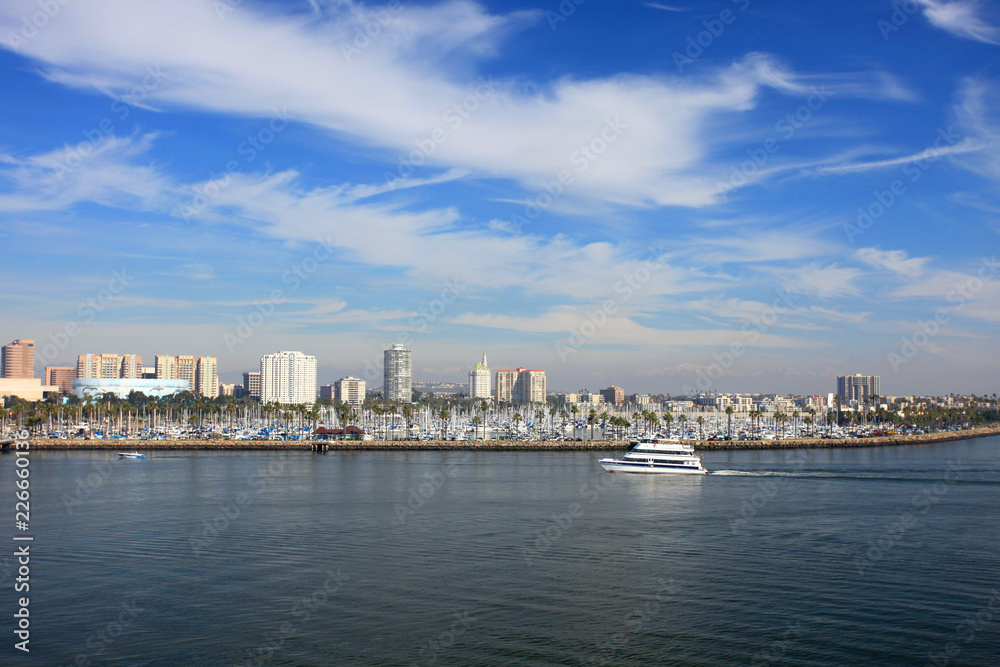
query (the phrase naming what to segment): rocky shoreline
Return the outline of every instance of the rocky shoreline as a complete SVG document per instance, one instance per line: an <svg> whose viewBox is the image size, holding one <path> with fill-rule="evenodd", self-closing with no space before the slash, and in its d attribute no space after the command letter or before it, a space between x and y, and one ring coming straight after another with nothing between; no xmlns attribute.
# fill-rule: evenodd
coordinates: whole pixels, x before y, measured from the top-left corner
<svg viewBox="0 0 1000 667"><path fill-rule="evenodd" d="M455 450L507 451L581 451L624 449L628 443L621 441L400 441L268 441L212 440L88 440L76 439L58 440L39 439L30 441L32 450L209 450L312 451L318 449L333 451L432 451ZM828 439L814 438L756 441L691 441L699 451L724 450L869 447L926 444L1000 435L1000 427L992 426L985 428L905 436L900 435L855 439Z"/></svg>

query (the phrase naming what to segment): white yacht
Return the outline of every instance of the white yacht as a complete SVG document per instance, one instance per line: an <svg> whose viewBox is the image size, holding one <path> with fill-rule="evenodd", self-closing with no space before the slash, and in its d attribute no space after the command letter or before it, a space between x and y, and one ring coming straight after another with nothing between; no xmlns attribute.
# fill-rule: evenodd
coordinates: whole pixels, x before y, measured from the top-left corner
<svg viewBox="0 0 1000 667"><path fill-rule="evenodd" d="M666 473L675 474L707 474L707 470L702 466L700 456L695 454L693 445L657 436L652 437L644 437L633 443L622 459L602 459L598 461L605 471L654 474Z"/></svg>

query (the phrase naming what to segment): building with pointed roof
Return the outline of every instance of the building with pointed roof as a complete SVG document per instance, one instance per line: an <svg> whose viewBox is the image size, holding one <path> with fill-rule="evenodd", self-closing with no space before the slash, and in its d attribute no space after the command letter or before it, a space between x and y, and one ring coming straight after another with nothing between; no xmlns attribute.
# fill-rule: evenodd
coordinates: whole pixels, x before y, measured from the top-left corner
<svg viewBox="0 0 1000 667"><path fill-rule="evenodd" d="M481 362L474 365L469 374L469 398L477 398L488 399L492 398L491 378L491 374L488 367L486 354L484 350Z"/></svg>

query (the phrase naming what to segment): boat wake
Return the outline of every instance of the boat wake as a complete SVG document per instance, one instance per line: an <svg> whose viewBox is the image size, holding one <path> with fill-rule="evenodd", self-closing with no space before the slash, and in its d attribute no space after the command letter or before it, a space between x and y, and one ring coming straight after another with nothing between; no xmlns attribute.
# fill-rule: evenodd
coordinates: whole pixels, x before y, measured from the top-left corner
<svg viewBox="0 0 1000 667"><path fill-rule="evenodd" d="M779 477L803 479L827 479L869 481L879 481L921 483L932 483L944 481L941 475L933 476L927 475L925 471L913 471L909 474L903 474L888 472L832 471L811 470L807 471L714 470L707 473L711 476L764 477ZM991 475L984 477L980 475L972 476L976 471L963 471L960 478L947 480L949 484L978 484L999 485L1000 481L996 476L995 471L990 470Z"/></svg>

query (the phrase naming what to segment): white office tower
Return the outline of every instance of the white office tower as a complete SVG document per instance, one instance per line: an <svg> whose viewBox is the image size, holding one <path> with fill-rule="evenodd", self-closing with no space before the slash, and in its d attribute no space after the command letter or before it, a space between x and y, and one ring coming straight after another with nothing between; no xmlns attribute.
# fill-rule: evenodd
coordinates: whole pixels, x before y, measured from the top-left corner
<svg viewBox="0 0 1000 667"><path fill-rule="evenodd" d="M311 405L315 403L317 391L317 362L315 357L295 351L284 351L262 356L260 365L261 401L265 403L273 402L285 404L304 404Z"/></svg>
<svg viewBox="0 0 1000 667"><path fill-rule="evenodd" d="M412 352L399 343L393 345L391 349L384 351L384 381L383 388L385 401L408 403L412 401Z"/></svg>
<svg viewBox="0 0 1000 667"><path fill-rule="evenodd" d="M491 375L487 363L486 353L484 352L481 362L474 365L469 374L469 397L474 398L491 399L492 395L491 386Z"/></svg>

